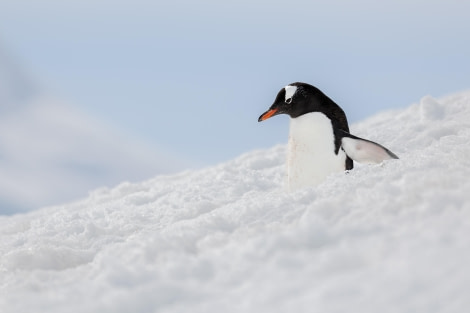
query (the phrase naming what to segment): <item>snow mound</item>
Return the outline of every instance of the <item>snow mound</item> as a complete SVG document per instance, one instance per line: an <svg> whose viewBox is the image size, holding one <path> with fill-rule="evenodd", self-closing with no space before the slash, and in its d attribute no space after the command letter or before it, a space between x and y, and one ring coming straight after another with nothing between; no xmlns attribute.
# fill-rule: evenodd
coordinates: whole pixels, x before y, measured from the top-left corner
<svg viewBox="0 0 470 313"><path fill-rule="evenodd" d="M470 307L468 292L470 288L470 179L470 91L441 99L426 98L404 110L385 112L352 126L352 134L384 144L401 158L374 166L358 166L347 174L333 174L317 188L308 188L289 194L284 191L285 145L248 153L232 161L202 170L185 172L171 176L162 176L137 184L124 183L113 189L95 190L85 201L44 209L28 214L0 218L0 312L346 312L466 312Z"/></svg>

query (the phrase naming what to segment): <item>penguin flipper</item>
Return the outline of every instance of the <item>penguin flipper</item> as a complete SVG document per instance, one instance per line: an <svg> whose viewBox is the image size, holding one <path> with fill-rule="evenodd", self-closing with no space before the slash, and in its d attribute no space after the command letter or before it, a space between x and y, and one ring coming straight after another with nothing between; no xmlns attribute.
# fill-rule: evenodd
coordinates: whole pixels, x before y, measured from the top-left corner
<svg viewBox="0 0 470 313"><path fill-rule="evenodd" d="M388 149L379 144L372 141L360 138L350 134L343 131L343 136L341 140L341 147L348 157L360 163L375 164L380 163L385 160L392 159L399 159L396 155Z"/></svg>

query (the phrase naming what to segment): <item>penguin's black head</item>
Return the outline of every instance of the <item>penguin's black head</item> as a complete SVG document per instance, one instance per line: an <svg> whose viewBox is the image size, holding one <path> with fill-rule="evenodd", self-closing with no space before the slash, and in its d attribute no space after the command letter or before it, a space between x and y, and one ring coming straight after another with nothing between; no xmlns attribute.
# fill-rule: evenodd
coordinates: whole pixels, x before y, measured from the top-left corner
<svg viewBox="0 0 470 313"><path fill-rule="evenodd" d="M338 109L343 116L344 114L340 107L317 88L305 83L297 82L288 85L279 91L275 100L269 109L259 117L258 121L260 122L279 114L288 114L291 118L295 118L304 114L314 112L321 112L328 116L332 113L335 114Z"/></svg>

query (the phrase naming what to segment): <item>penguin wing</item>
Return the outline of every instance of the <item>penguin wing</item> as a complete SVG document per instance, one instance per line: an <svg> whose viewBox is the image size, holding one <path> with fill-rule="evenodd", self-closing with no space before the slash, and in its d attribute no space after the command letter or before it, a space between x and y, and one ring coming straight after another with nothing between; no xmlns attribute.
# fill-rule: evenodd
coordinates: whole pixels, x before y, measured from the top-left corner
<svg viewBox="0 0 470 313"><path fill-rule="evenodd" d="M399 159L396 155L388 149L379 144L372 141L360 138L343 131L341 131L343 135L341 139L341 147L348 157L360 163L375 164L380 163L385 160L390 159Z"/></svg>

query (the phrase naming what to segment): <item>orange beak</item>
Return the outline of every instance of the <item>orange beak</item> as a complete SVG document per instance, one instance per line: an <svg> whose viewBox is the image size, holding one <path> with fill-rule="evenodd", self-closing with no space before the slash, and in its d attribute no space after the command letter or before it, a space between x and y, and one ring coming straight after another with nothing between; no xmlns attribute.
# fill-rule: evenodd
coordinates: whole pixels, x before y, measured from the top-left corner
<svg viewBox="0 0 470 313"><path fill-rule="evenodd" d="M277 113L278 109L276 107L275 109L271 109L262 114L259 118L258 121L259 122L263 121L271 117Z"/></svg>

